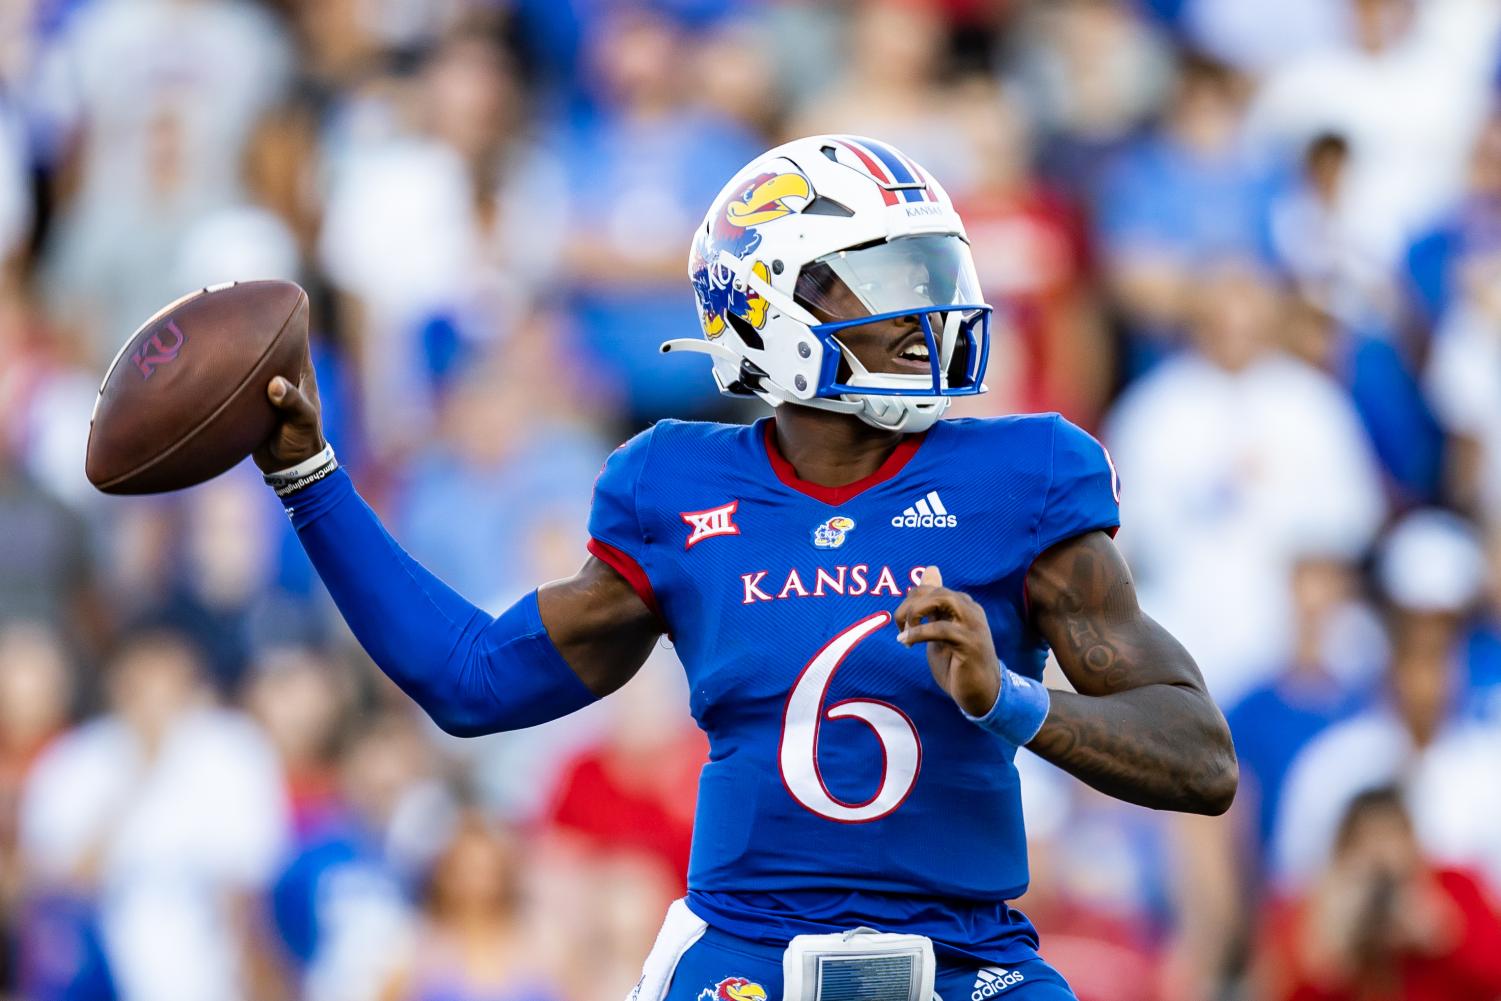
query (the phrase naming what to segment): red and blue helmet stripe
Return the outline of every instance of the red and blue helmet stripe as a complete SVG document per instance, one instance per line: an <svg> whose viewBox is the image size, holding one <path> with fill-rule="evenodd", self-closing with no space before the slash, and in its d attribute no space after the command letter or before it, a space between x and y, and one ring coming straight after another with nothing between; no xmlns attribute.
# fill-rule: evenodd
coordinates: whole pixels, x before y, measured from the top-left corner
<svg viewBox="0 0 1501 1001"><path fill-rule="evenodd" d="M863 169L881 187L885 204L894 206L901 197L909 202L937 200L929 181L920 168L892 147L871 139L844 136L835 138L836 142L852 153Z"/></svg>

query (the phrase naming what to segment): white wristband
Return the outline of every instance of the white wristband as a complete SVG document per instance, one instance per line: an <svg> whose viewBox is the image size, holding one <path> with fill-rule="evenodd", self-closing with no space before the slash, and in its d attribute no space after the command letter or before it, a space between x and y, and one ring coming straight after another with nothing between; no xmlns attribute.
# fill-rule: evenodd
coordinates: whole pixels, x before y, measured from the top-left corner
<svg viewBox="0 0 1501 1001"><path fill-rule="evenodd" d="M325 444L324 448L314 456L291 467L265 474L264 481L271 486L278 496L283 496L323 478L337 468L337 461L333 447L329 444Z"/></svg>

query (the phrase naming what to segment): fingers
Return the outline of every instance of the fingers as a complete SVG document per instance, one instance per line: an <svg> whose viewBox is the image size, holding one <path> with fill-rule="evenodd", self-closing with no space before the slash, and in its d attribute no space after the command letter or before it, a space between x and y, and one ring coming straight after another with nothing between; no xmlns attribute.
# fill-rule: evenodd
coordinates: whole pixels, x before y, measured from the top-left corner
<svg viewBox="0 0 1501 1001"><path fill-rule="evenodd" d="M937 565L931 565L924 568L920 579L923 586L942 587L943 582L941 573Z"/></svg>
<svg viewBox="0 0 1501 1001"><path fill-rule="evenodd" d="M921 585L911 589L894 614L899 628L904 628L926 618L960 620L965 618L971 607L977 607L975 602L965 594L947 589Z"/></svg>
<svg viewBox="0 0 1501 1001"><path fill-rule="evenodd" d="M919 643L939 643L962 648L970 640L971 634L969 629L960 623L949 620L933 620L908 627L898 634L898 641L909 647Z"/></svg>

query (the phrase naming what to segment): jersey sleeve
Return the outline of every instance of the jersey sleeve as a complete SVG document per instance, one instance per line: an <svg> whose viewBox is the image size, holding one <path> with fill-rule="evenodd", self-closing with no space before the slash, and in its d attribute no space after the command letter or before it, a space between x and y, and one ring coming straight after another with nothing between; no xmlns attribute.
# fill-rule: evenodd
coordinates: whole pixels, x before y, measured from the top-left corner
<svg viewBox="0 0 1501 1001"><path fill-rule="evenodd" d="M1041 553L1061 541L1095 530L1104 530L1113 535L1119 524L1119 482L1113 463L1104 447L1088 433L1061 417L1054 417L1049 481L1036 533L1036 553Z"/></svg>
<svg viewBox="0 0 1501 1001"><path fill-rule="evenodd" d="M651 581L653 553L638 504L639 489L651 443L652 429L647 429L623 444L608 457L595 483L588 527L589 535L588 550L594 556L609 565L628 581L647 606L660 620L662 616Z"/></svg>

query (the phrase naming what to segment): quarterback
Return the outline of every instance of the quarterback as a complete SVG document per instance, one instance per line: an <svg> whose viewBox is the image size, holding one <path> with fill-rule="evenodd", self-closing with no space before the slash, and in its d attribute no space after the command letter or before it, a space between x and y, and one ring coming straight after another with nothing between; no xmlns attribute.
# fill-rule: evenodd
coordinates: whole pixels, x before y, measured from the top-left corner
<svg viewBox="0 0 1501 1001"><path fill-rule="evenodd" d="M764 399L774 415L749 426L661 421L609 457L594 489L588 559L572 578L547 583L492 619L407 556L364 504L322 438L313 372L267 386L282 422L255 455L345 619L375 662L446 730L464 736L531 726L569 713L623 686L664 634L671 636L689 677L691 710L712 748L701 777L687 896L672 906L632 996L640 1001L959 1001L990 998L1055 1001L1074 995L1040 956L1033 926L1007 903L1026 891L1028 872L1015 755L1024 746L1104 793L1154 808L1217 814L1233 800L1238 772L1228 730L1187 651L1139 608L1129 572L1111 538L1118 524L1118 480L1102 446L1058 415L941 421L953 397L981 393L993 311L981 298L963 226L942 186L903 153L870 138L820 135L768 151L728 181L693 238L689 266L704 336L662 345L709 354L720 391ZM1049 690L1039 680L1050 649L1074 690Z"/></svg>

